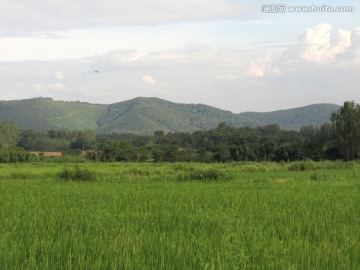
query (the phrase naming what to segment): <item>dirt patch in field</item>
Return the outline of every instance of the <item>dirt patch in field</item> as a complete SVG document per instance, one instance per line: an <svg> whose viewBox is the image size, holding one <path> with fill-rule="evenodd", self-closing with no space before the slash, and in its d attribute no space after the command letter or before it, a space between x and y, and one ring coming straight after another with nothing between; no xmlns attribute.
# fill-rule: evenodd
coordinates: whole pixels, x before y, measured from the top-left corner
<svg viewBox="0 0 360 270"><path fill-rule="evenodd" d="M62 156L62 152L29 152L32 154L36 156L54 157L57 157Z"/></svg>

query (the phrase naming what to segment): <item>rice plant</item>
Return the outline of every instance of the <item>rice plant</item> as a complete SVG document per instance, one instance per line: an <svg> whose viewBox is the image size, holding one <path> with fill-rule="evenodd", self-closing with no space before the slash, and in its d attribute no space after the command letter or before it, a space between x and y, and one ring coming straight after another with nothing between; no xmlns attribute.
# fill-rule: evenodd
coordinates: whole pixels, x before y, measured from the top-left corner
<svg viewBox="0 0 360 270"><path fill-rule="evenodd" d="M106 164L79 164L78 171L89 171L97 177L97 181L58 181L59 174L65 171L63 165L45 164L1 165L0 172L0 269L360 269L360 193L359 164L354 164L351 168L327 169L320 163L321 170L288 171L288 165L266 164L160 164L110 163ZM208 176L201 178L198 173L216 172L216 179ZM71 176L78 168L68 164ZM232 181L221 181L222 177L230 176ZM185 175L187 181L179 181L180 175ZM245 170L244 166L258 169Z"/></svg>

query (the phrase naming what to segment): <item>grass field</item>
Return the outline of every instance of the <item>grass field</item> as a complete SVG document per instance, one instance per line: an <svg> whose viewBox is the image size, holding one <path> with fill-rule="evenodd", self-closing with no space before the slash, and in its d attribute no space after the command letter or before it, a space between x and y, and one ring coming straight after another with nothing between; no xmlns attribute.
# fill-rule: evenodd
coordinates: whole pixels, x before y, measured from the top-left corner
<svg viewBox="0 0 360 270"><path fill-rule="evenodd" d="M337 162L298 162L289 164L284 163L174 164L123 163L41 164L0 165L0 269L360 269L360 164ZM76 170L85 178L76 177ZM59 178L66 171L68 178Z"/></svg>

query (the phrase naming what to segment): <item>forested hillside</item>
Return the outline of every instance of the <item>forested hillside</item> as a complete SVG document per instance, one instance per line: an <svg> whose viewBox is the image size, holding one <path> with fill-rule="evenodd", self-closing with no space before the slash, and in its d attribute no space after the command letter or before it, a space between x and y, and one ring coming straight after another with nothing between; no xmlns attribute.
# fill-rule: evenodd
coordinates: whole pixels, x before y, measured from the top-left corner
<svg viewBox="0 0 360 270"><path fill-rule="evenodd" d="M0 122L0 162L8 162L27 161L32 160L25 151L60 151L69 155L81 155L86 159L96 161L131 161L184 162L188 161L203 162L252 161L289 161L310 159L314 160L339 159L351 160L360 158L360 106L352 101L344 103L342 107L331 114L331 123L325 123L319 127L311 125L302 127L299 131L285 130L275 124L268 125L263 127L234 127L222 122L214 129L191 132L167 132L159 130L150 136L146 135L124 134L115 133L97 134L92 130L73 130L67 129L59 130L51 129L46 133L30 129L21 128L11 121ZM115 115L122 114L118 111Z"/></svg>
<svg viewBox="0 0 360 270"><path fill-rule="evenodd" d="M263 113L249 112L237 114L201 104L179 104L156 98L138 98L108 105L79 102L73 102L55 101L49 98L36 98L27 100L7 101L0 101L0 122L11 120L21 127L42 131L53 129L59 130L63 129L92 130L98 133L129 133L143 135L151 135L156 131L161 130L165 132L191 132L214 129L221 123L225 123L230 126L239 127L247 126L251 127L264 126L271 124L277 124L282 128L289 130L299 130L302 126L313 125L317 126L330 121L330 113L340 107L338 105L328 104L319 104L293 109Z"/></svg>
<svg viewBox="0 0 360 270"><path fill-rule="evenodd" d="M87 129L96 130L98 126L97 122L100 117L105 114L108 106L106 105L93 104L80 102L71 102L55 101L50 98L36 98L32 99L11 101L0 101L0 121L11 120L13 121L23 128L29 128L42 131L47 131L51 129L79 129L77 130Z"/></svg>
<svg viewBox="0 0 360 270"><path fill-rule="evenodd" d="M301 127L310 125L319 126L324 123L329 122L331 113L339 108L339 106L334 104L316 104L310 105L304 107L263 113L257 112L249 112L241 113L241 116L247 117L253 123L257 126L263 126L267 125L271 123L275 123L282 127L286 129L293 130L299 130Z"/></svg>

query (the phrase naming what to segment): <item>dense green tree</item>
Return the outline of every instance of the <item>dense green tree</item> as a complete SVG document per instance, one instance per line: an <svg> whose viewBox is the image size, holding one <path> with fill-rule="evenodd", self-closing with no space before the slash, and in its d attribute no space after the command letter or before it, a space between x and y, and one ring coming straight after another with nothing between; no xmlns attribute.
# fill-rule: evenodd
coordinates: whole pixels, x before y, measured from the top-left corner
<svg viewBox="0 0 360 270"><path fill-rule="evenodd" d="M44 151L44 149L40 149L39 144L40 141L46 139L46 134L40 131L35 130L31 129L23 129L21 132L19 142L18 140L17 146L22 147L27 150L36 151Z"/></svg>
<svg viewBox="0 0 360 270"><path fill-rule="evenodd" d="M151 157L151 152L145 147L134 147L134 156L135 160L133 161L139 162L143 162L148 161Z"/></svg>
<svg viewBox="0 0 360 270"><path fill-rule="evenodd" d="M311 126L301 127L300 132L302 140L302 155L307 158L314 160L321 160L323 156L323 145L319 143L320 138L319 133L320 135L320 131L319 127L318 127Z"/></svg>
<svg viewBox="0 0 360 270"><path fill-rule="evenodd" d="M13 146L7 146L9 147L0 148L0 163L10 163L25 162L30 161L31 157L29 153L22 148L17 147Z"/></svg>
<svg viewBox="0 0 360 270"><path fill-rule="evenodd" d="M20 138L21 131L20 127L19 127L12 121L7 120L1 123L0 124L0 147L2 147L15 146Z"/></svg>
<svg viewBox="0 0 360 270"><path fill-rule="evenodd" d="M116 162L123 161L135 161L135 156L134 158L135 153L133 147L130 143L121 141L109 141L109 142L99 145L97 150L98 152L98 158L102 161L111 162L118 161Z"/></svg>
<svg viewBox="0 0 360 270"><path fill-rule="evenodd" d="M331 124L330 123L326 123L321 126L319 130L318 139L318 145L322 146L323 155L323 159L327 159L334 160L341 158L341 155L338 148L334 134L334 131Z"/></svg>
<svg viewBox="0 0 360 270"><path fill-rule="evenodd" d="M289 161L307 159L319 160L326 159L337 159L343 157L347 159L359 158L360 154L360 111L359 106L353 102L347 102L338 112L332 113L332 124L325 124L320 127L314 126L303 127L300 131L287 131L282 129L277 125L270 125L263 127L233 127L221 122L216 129L197 131L193 133L176 133L160 131L155 132L153 136L144 136L129 134L102 134L97 136L92 130L49 130L47 134L29 129L22 130L11 122L5 122L0 125L0 147L7 148L15 143L19 146L31 151L61 151L66 154L80 153L80 150L87 150L87 159L97 161L135 161L140 162L152 160L159 162L193 161L204 162L251 161ZM5 162L16 159L12 153L16 151L1 151L2 156L0 161Z"/></svg>
<svg viewBox="0 0 360 270"><path fill-rule="evenodd" d="M199 161L199 157L197 152L196 149L190 148L179 148L177 152L177 161L182 162L197 162Z"/></svg>
<svg viewBox="0 0 360 270"><path fill-rule="evenodd" d="M177 161L178 154L179 148L177 145L171 144L163 144L154 149L153 148L153 153L152 155L154 160L158 162L173 162Z"/></svg>
<svg viewBox="0 0 360 270"><path fill-rule="evenodd" d="M96 142L96 135L94 131L89 130L85 130L83 131L79 131L77 135L77 138L71 143L71 147L72 149L76 149L89 150L94 149L94 146Z"/></svg>
<svg viewBox="0 0 360 270"><path fill-rule="evenodd" d="M360 105L355 103L354 101L346 101L339 109L331 114L331 120L336 141L339 149L343 156L347 160L352 160L360 157Z"/></svg>
<svg viewBox="0 0 360 270"><path fill-rule="evenodd" d="M230 161L231 159L231 152L228 145L223 143L216 145L216 147L214 153L214 157L215 161L219 162L223 162Z"/></svg>
<svg viewBox="0 0 360 270"><path fill-rule="evenodd" d="M259 154L259 156L260 160L269 161L274 160L276 151L277 149L277 144L275 140L271 138L264 138L261 143Z"/></svg>

